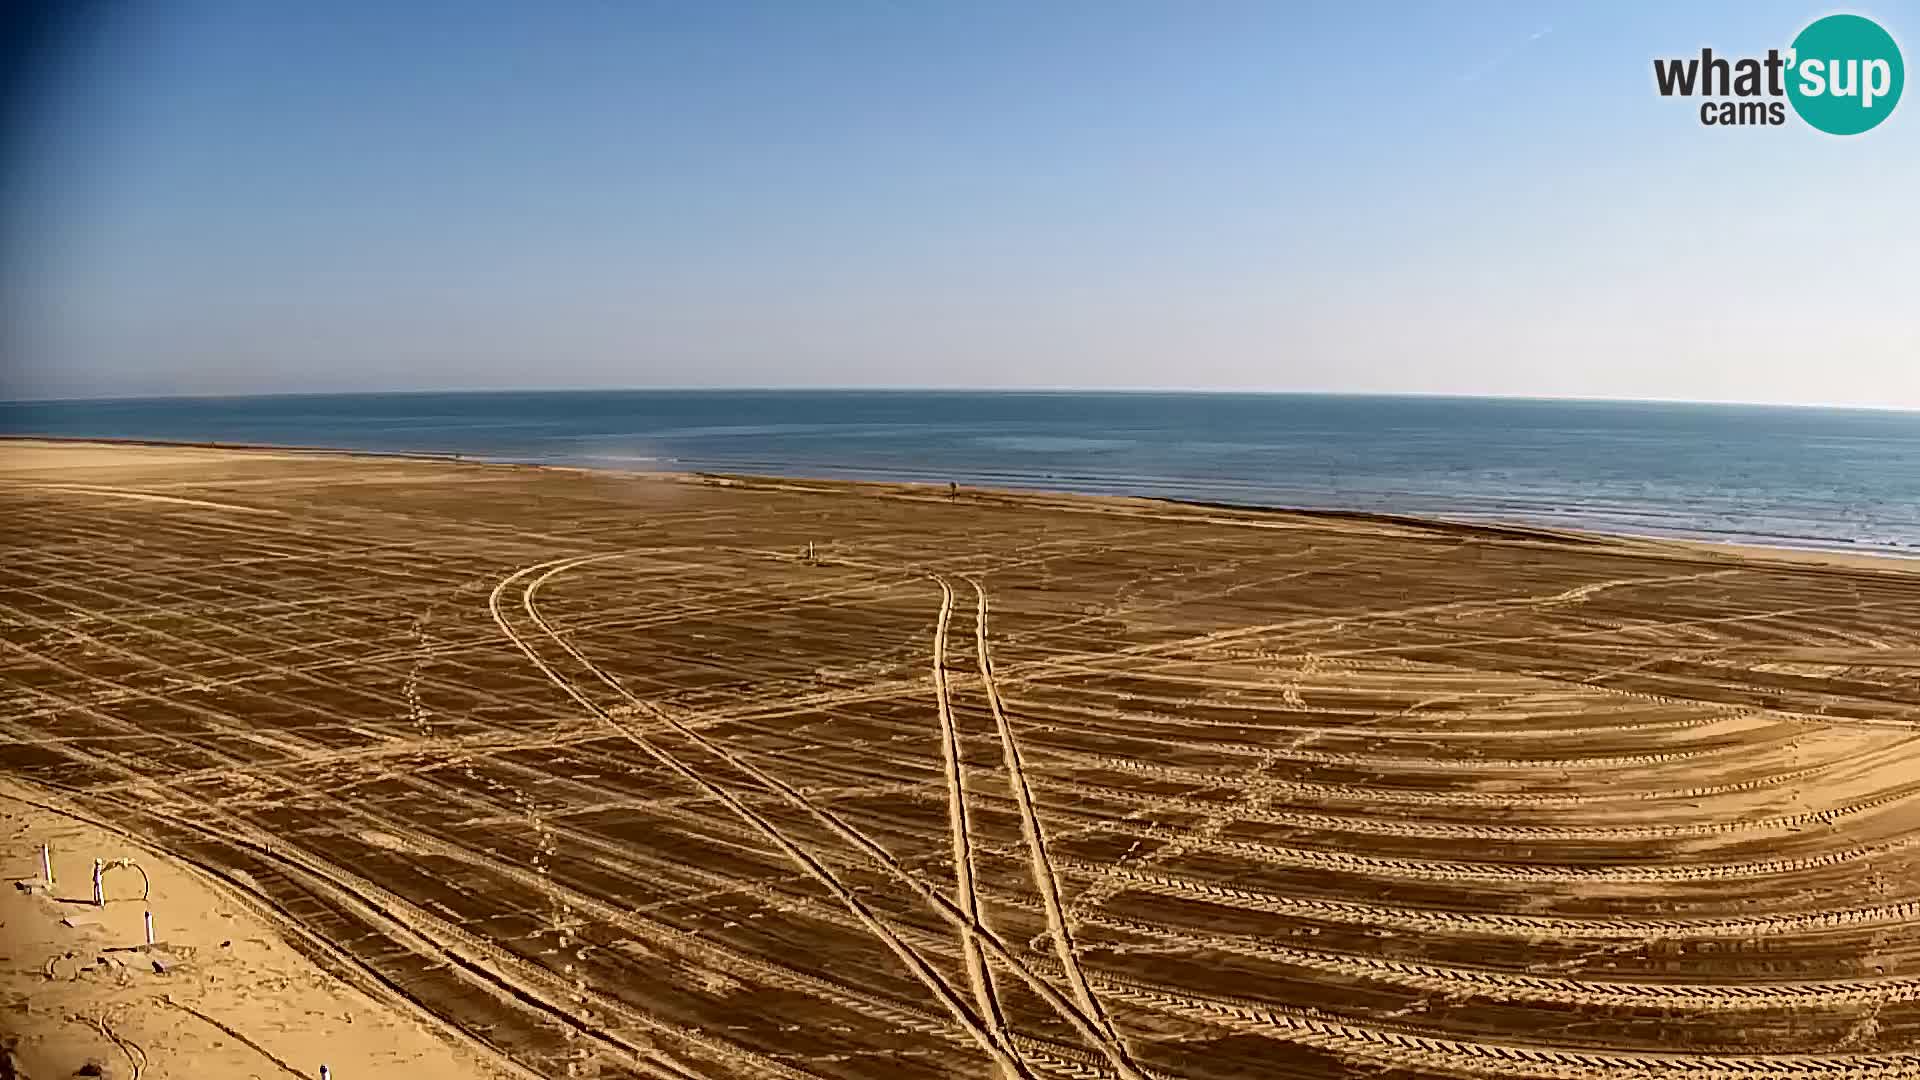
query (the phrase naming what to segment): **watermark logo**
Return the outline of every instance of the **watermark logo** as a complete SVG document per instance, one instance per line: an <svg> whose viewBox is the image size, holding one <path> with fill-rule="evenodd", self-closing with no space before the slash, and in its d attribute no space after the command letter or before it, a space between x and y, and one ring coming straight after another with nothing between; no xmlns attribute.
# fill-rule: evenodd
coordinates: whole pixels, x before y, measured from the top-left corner
<svg viewBox="0 0 1920 1080"><path fill-rule="evenodd" d="M1838 14L1820 18L1803 29L1786 50L1770 49L1764 58L1730 58L1715 56L1711 48L1703 48L1698 57L1653 60L1655 84L1662 97L1700 97L1699 119L1706 126L1777 126L1786 123L1788 105L1806 124L1832 135L1856 135L1881 124L1899 102L1904 86L1904 66L1899 48L1890 34L1874 21L1858 15Z"/></svg>

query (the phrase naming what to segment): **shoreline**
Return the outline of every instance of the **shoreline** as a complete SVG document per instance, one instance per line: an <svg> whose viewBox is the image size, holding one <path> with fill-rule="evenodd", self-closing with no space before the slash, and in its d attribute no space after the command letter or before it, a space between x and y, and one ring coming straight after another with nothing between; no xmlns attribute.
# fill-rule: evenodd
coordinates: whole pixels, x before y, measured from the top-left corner
<svg viewBox="0 0 1920 1080"><path fill-rule="evenodd" d="M1920 571L1920 552L1865 546L1790 542L1791 538L1743 537L1736 539L1553 526L1529 521L1488 517L1448 517L1362 509L1291 506L1076 490L1064 488L961 485L960 491L981 495L1107 501L1131 501L1252 516L1286 516L1312 520L1383 524L1426 531L1467 532L1561 543L1604 543L1653 546L1672 545L1741 557L1774 557L1794 562L1837 562L1843 565L1880 565L1906 572ZM665 481L819 485L856 488L872 492L887 488L924 489L931 496L946 490L937 482L868 477L848 478L694 469L634 470L591 465L513 460L450 452L381 451L314 445L0 433L0 444L43 444L173 448L246 453L279 453L376 460L453 463L491 467L589 473L595 475L657 478Z"/></svg>

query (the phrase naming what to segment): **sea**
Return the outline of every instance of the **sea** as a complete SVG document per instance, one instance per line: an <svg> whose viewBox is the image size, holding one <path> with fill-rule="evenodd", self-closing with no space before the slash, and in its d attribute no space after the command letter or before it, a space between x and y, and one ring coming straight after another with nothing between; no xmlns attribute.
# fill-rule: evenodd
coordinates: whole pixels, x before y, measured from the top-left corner
<svg viewBox="0 0 1920 1080"><path fill-rule="evenodd" d="M1636 402L1349 395L1103 392L685 391L410 393L0 402L0 433L316 447L649 471L692 471L900 481L1138 496L1262 507L1352 510L1621 533L1920 556L1920 412Z"/></svg>

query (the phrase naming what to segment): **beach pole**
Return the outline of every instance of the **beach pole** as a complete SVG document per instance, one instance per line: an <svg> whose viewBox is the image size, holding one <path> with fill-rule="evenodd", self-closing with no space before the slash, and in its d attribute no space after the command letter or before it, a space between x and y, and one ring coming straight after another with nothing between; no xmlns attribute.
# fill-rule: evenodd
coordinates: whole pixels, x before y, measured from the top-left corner
<svg viewBox="0 0 1920 1080"><path fill-rule="evenodd" d="M103 861L97 858L94 860L93 879L93 900L96 907L104 907L103 877L105 865Z"/></svg>
<svg viewBox="0 0 1920 1080"><path fill-rule="evenodd" d="M43 871L43 877L50 889L55 883L53 868L51 864L50 845L42 843L41 848Z"/></svg>
<svg viewBox="0 0 1920 1080"><path fill-rule="evenodd" d="M331 1073L328 1065L322 1064L319 1070L319 1074L320 1080L331 1080Z"/></svg>
<svg viewBox="0 0 1920 1080"><path fill-rule="evenodd" d="M145 912L145 929L146 943L149 947L155 944L154 924L152 911L150 909Z"/></svg>

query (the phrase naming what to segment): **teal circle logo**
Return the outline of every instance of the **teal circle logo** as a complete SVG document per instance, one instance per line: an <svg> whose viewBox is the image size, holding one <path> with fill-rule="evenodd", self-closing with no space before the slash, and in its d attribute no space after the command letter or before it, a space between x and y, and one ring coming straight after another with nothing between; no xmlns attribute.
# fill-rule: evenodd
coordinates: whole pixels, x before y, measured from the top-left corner
<svg viewBox="0 0 1920 1080"><path fill-rule="evenodd" d="M1836 14L1819 19L1802 30L1792 43L1787 90L1790 103L1803 120L1818 130L1835 135L1856 135L1878 126L1899 102L1904 83L1904 68L1899 48L1889 33L1872 20L1853 14Z"/></svg>

